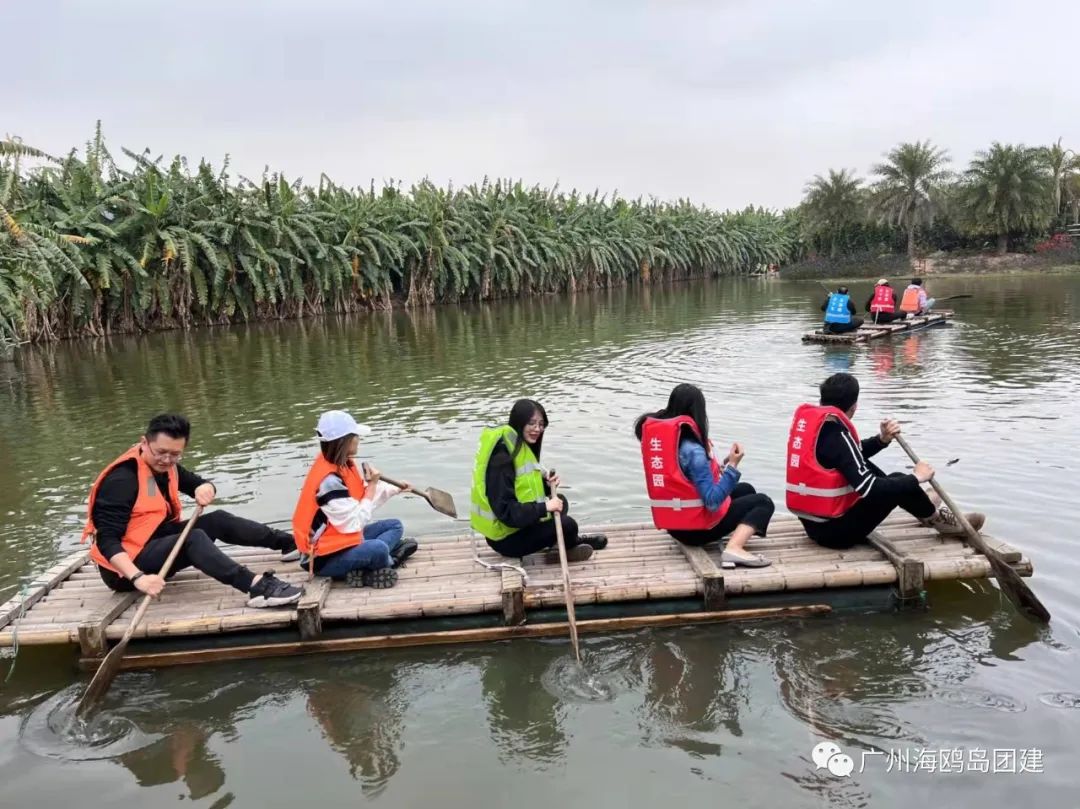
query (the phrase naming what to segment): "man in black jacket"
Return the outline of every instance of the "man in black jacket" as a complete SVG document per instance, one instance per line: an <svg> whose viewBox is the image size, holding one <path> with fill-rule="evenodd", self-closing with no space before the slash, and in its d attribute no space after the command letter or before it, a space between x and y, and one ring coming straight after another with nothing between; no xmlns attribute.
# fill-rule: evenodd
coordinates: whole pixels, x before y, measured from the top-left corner
<svg viewBox="0 0 1080 809"><path fill-rule="evenodd" d="M860 499L840 516L829 519L802 515L800 519L809 537L819 544L831 548L844 549L865 541L868 535L898 507L944 534L962 534L964 529L946 506L937 507L921 486L934 476L934 469L924 461L917 464L912 473L885 473L867 459L879 453L901 433L900 423L892 419L882 420L878 435L858 441L844 425L836 420L828 420L822 425L816 444L815 454L818 464L826 469L839 471ZM859 381L848 373L836 373L820 385L820 404L842 410L850 420L856 412L859 393ZM986 517L979 513L967 513L967 518L976 531L980 530Z"/></svg>
<svg viewBox="0 0 1080 809"><path fill-rule="evenodd" d="M157 574L187 522L179 520L178 501L174 501L170 490L174 473L178 492L193 498L199 506L209 506L217 493L213 484L179 464L190 435L190 423L181 415L164 414L153 417L137 449L112 466L94 487L89 525L96 545L95 560L104 583L115 591L138 590L156 597L164 588L164 579ZM265 607L291 604L301 599L302 589L276 578L272 571L258 575L229 557L215 545L215 540L241 545L269 548L280 551L284 562L299 558L292 535L217 509L200 517L172 566L172 573L190 566L249 595L248 607ZM161 522L134 528L133 517L137 504L140 521L149 509L151 521L159 513ZM140 474L146 477L150 493L140 492Z"/></svg>

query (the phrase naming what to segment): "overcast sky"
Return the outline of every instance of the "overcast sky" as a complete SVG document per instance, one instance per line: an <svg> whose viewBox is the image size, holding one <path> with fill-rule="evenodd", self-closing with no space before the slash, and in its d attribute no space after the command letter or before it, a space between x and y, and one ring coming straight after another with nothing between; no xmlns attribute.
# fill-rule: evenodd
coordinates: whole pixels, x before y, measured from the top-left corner
<svg viewBox="0 0 1080 809"><path fill-rule="evenodd" d="M191 0L187 2L34 0L3 5L5 83L0 95L0 131L56 154L86 141L100 118L111 146L220 161L228 153L237 173L257 176L265 165L316 183L321 171L347 186L388 179L472 182L486 175L664 198L686 197L719 208L794 205L809 177L833 167L868 171L881 154L902 140L930 138L961 164L992 140L1043 144L1059 138L1080 151L1080 2L919 0L885 3L878 0L711 0L531 2L465 0L383 3L342 0Z"/></svg>

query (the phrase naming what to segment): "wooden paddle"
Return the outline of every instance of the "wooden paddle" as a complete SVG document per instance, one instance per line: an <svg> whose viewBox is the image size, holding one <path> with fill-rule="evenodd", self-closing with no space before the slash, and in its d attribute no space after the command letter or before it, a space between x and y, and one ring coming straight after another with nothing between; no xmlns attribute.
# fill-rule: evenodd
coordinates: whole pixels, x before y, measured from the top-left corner
<svg viewBox="0 0 1080 809"><path fill-rule="evenodd" d="M422 490L413 488L409 492L425 499L434 510L454 518L458 516L452 495L448 492L431 487ZM404 489L404 484L380 473L380 479L393 486ZM367 466L366 462L363 466L366 479L368 477Z"/></svg>
<svg viewBox="0 0 1080 809"><path fill-rule="evenodd" d="M456 518L457 512L452 495L445 491L429 487L423 490L413 488L410 492L425 499L433 509L448 516ZM404 488L403 484L395 480L382 475L380 479L393 486Z"/></svg>
<svg viewBox="0 0 1080 809"><path fill-rule="evenodd" d="M570 636L576 660L580 666L581 659L572 592L561 516L561 512L555 512L554 516L555 520L557 544L560 561L564 590L565 604L567 613ZM551 484L551 498L558 498L557 486ZM554 476L553 468L548 474Z"/></svg>
<svg viewBox="0 0 1080 809"><path fill-rule="evenodd" d="M945 504L953 513L965 532L968 543L985 556L989 560L992 572L1005 595L1014 603L1021 612L1033 620L1048 623L1051 616L1046 608L1014 569L1000 557L996 550L988 546L979 534L971 525L963 513L937 480L936 476L929 482ZM896 440L916 465L921 462L905 439L898 434Z"/></svg>
<svg viewBox="0 0 1080 809"><path fill-rule="evenodd" d="M153 597L147 593L143 599L122 638L104 659L76 708L76 716L83 720L101 700L107 692L119 669L126 648L135 630L143 618ZM197 506L193 515L188 521L167 557L158 574L163 578L167 577L189 533L203 510L203 506Z"/></svg>
<svg viewBox="0 0 1080 809"><path fill-rule="evenodd" d="M937 303L959 299L973 298L973 294L969 293L963 293L949 296L942 298L935 299L935 304Z"/></svg>

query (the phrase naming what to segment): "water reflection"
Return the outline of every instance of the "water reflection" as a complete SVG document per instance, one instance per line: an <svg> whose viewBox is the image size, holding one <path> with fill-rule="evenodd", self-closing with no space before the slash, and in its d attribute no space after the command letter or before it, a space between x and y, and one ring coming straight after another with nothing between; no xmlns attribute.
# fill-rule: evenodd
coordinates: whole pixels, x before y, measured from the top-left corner
<svg viewBox="0 0 1080 809"><path fill-rule="evenodd" d="M317 721L329 746L347 760L350 776L360 782L364 794L373 797L380 794L400 768L401 734L402 719L407 707L405 697L398 688L398 677L395 669L377 664L351 673L357 678L346 677L329 681L316 681L309 686L306 697L308 713Z"/></svg>
<svg viewBox="0 0 1080 809"><path fill-rule="evenodd" d="M563 727L566 707L541 684L543 674L554 658L564 654L563 644L522 643L514 645L513 653L499 655L497 660L489 656L482 660L481 684L484 704L486 708L491 736L501 761L547 766L557 763L565 754L568 742Z"/></svg>

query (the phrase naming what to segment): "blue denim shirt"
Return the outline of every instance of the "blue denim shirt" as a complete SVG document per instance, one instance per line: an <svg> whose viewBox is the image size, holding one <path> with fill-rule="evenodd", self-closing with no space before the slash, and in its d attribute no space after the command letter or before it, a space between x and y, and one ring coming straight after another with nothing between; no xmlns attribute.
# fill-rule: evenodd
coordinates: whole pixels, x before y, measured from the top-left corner
<svg viewBox="0 0 1080 809"><path fill-rule="evenodd" d="M684 439L680 441L678 454L680 467L685 475L694 485L701 497L707 510L712 511L718 510L723 501L731 494L742 475L735 467L729 466L724 469L718 481L714 482L710 462L703 447L693 439Z"/></svg>

